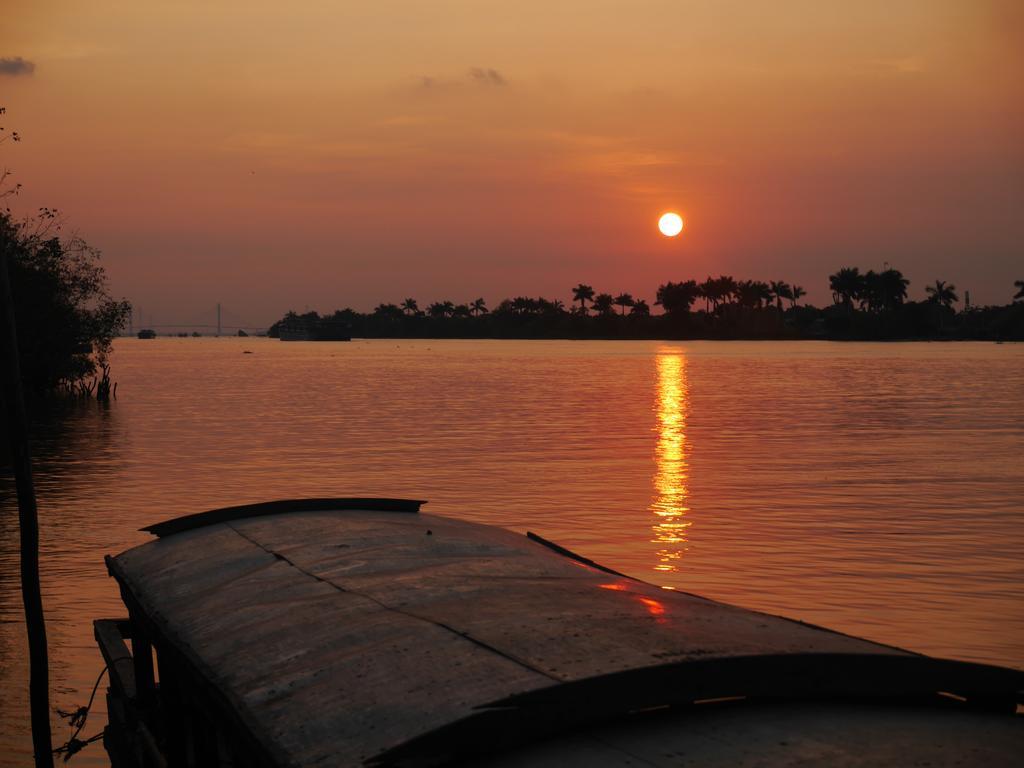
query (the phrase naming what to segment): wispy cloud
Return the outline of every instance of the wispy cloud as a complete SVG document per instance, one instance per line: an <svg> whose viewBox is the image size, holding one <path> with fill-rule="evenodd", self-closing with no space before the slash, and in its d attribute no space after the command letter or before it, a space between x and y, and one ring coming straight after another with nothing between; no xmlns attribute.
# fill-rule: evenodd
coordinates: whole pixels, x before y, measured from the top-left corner
<svg viewBox="0 0 1024 768"><path fill-rule="evenodd" d="M35 69L35 65L32 61L26 60L19 56L10 58L0 58L0 75L13 76L31 75Z"/></svg>
<svg viewBox="0 0 1024 768"><path fill-rule="evenodd" d="M474 67L470 69L469 74L473 81L485 86L503 86L507 85L507 81L502 74L495 69L489 68Z"/></svg>
<svg viewBox="0 0 1024 768"><path fill-rule="evenodd" d="M423 75L415 77L415 85L418 89L444 91L444 90L465 88L469 85L476 85L487 88L508 86L508 81L504 75L496 69L485 67L472 67L463 75Z"/></svg>
<svg viewBox="0 0 1024 768"><path fill-rule="evenodd" d="M922 56L906 56L897 58L875 59L870 60L867 64L870 71L902 75L912 75L924 73L928 70L928 61Z"/></svg>

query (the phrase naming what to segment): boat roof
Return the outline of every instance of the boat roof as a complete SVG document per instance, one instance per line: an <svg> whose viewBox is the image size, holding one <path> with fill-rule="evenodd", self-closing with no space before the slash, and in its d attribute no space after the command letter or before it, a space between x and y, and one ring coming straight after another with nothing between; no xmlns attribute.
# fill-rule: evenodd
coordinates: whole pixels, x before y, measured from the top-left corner
<svg viewBox="0 0 1024 768"><path fill-rule="evenodd" d="M456 519L417 513L421 501L315 498L217 510L149 527L159 538L107 560L132 613L143 615L163 642L181 654L238 717L274 765L414 764L484 751L508 742L655 707L727 697L911 696L942 691L965 697L1000 697L1024 688L1022 672L932 658L806 624L659 587L618 574L537 537Z"/></svg>

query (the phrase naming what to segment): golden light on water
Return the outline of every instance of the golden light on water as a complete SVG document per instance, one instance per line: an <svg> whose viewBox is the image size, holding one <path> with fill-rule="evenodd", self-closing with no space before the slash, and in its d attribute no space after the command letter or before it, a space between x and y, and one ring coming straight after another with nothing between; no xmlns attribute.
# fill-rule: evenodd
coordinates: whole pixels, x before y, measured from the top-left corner
<svg viewBox="0 0 1024 768"><path fill-rule="evenodd" d="M660 232L667 237L674 237L680 234L684 225L683 219L676 213L669 212L662 215L659 220L658 225Z"/></svg>
<svg viewBox="0 0 1024 768"><path fill-rule="evenodd" d="M657 373L656 400L657 429L658 433L655 455L654 499L650 508L655 516L653 527L653 542L660 545L654 569L661 572L674 572L679 570L680 561L687 549L687 530L692 523L686 519L689 512L688 501L689 456L686 435L686 422L688 410L688 394L685 356L679 352L661 353L656 358Z"/></svg>

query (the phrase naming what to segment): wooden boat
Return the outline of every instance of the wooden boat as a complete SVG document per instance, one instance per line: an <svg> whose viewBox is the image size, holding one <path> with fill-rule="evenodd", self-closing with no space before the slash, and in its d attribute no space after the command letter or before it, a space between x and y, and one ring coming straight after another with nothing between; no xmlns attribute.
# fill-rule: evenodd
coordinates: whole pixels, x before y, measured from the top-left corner
<svg viewBox="0 0 1024 768"><path fill-rule="evenodd" d="M110 670L109 721L104 740L114 766L424 766L460 762L491 766L958 765L1012 765L1024 754L1024 718L1015 713L1022 699L1024 673L1018 670L933 658L813 626L653 586L619 574L536 536L417 512L419 501L379 499L310 499L220 509L152 525L155 540L106 560L120 587L129 618L95 621L95 635Z"/></svg>

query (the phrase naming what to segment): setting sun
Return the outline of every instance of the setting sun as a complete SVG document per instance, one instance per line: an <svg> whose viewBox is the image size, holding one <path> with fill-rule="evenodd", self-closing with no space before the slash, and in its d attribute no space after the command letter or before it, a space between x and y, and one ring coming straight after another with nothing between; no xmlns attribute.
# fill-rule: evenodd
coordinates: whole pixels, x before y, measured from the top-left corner
<svg viewBox="0 0 1024 768"><path fill-rule="evenodd" d="M662 215L658 223L658 227L661 233L667 237L675 237L683 230L684 223L681 217L677 213L670 212Z"/></svg>

